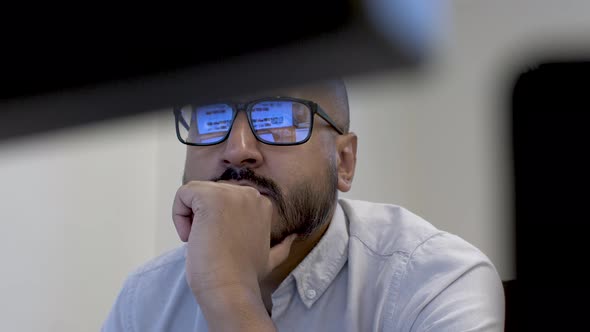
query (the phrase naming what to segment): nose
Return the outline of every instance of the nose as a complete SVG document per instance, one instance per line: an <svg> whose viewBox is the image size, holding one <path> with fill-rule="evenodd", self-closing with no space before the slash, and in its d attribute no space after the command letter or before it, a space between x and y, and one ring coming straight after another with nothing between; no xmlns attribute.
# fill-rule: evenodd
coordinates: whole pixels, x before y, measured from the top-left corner
<svg viewBox="0 0 590 332"><path fill-rule="evenodd" d="M245 112L239 112L235 119L229 136L224 144L226 145L222 155L222 161L225 166L244 167L255 168L261 165L263 161L262 155L259 149L259 144L260 144L252 132L249 125Z"/></svg>

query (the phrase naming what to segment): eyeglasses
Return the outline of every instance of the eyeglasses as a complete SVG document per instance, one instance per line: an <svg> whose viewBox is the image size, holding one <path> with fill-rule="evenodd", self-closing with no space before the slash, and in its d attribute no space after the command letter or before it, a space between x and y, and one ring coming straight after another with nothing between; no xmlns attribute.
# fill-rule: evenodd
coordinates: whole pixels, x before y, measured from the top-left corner
<svg viewBox="0 0 590 332"><path fill-rule="evenodd" d="M244 104L232 103L222 103L199 106L188 105L174 110L177 138L184 144L196 146L204 146L218 144L226 140L230 132L239 111L245 111L252 132L259 142L271 145L295 145L302 144L308 141L311 135L314 122L315 113L323 119L340 134L345 134L325 112L319 105L311 101L287 97L273 97L271 98L258 99Z"/></svg>

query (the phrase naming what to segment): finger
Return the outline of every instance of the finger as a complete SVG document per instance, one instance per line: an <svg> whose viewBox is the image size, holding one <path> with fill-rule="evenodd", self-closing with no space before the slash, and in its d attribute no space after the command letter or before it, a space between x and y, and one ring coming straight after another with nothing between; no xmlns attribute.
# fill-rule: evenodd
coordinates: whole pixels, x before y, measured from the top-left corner
<svg viewBox="0 0 590 332"><path fill-rule="evenodd" d="M186 187L181 187L177 192L173 204L173 216L172 216L175 227L181 241L187 242L190 232L192 223L193 213L192 208L190 204L190 191L187 190ZM188 200L189 204L186 203Z"/></svg>
<svg viewBox="0 0 590 332"><path fill-rule="evenodd" d="M290 251L293 241L297 238L297 234L292 234L286 238L280 243L271 248L269 254L269 271L273 270L283 262L286 260L289 255Z"/></svg>

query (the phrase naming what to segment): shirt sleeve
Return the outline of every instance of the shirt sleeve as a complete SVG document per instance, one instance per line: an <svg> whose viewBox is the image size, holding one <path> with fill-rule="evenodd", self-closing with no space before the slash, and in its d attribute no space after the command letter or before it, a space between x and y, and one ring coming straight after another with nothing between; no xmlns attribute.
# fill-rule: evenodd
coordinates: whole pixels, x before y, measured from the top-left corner
<svg viewBox="0 0 590 332"><path fill-rule="evenodd" d="M396 331L423 332L429 331L444 332L459 332L463 331L494 332L504 330L504 294L501 280L493 264L482 252L459 237L446 233L439 233L420 244L409 257L400 281L395 283L400 288L392 293L390 309L392 321L386 323Z"/></svg>
<svg viewBox="0 0 590 332"><path fill-rule="evenodd" d="M137 275L132 275L128 277L118 295L101 329L101 332L127 332L134 331L132 324L131 313L133 297L135 291L137 280Z"/></svg>

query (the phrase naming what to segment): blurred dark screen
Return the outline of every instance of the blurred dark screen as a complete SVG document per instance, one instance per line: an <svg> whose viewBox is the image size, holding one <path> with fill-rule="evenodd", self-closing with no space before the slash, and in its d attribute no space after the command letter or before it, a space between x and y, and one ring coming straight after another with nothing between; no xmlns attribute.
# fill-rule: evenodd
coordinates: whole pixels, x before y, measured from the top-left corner
<svg viewBox="0 0 590 332"><path fill-rule="evenodd" d="M79 12L53 12L49 15L37 15L29 12L10 24L6 23L6 31L15 32L4 35L1 68L3 82L11 82L0 90L0 99L14 98L94 86L98 84L145 77L199 65L219 63L244 54L267 51L273 48L296 43L341 29L355 21L360 12L352 6L358 1L344 1L328 0L319 2L304 0L295 3L288 2L281 4L268 1L242 2L209 2L190 8L144 4L127 12L117 8L94 7L90 5ZM104 10L108 16L102 16Z"/></svg>
<svg viewBox="0 0 590 332"><path fill-rule="evenodd" d="M545 62L522 73L515 84L512 98L514 171L518 293L515 317L519 325L518 331L574 331L573 327L587 326L587 303L590 287L587 276L588 232L588 196L590 164L588 157L590 134L590 102L587 83L590 76L590 62L585 61Z"/></svg>
<svg viewBox="0 0 590 332"><path fill-rule="evenodd" d="M431 14L436 18L437 12L428 6L416 7L409 1L386 2L362 1L316 1L304 0L295 2L207 2L186 8L172 6L150 5L128 9L99 7L84 4L79 8L45 12L40 8L34 12L23 10L18 14L14 11L1 23L2 33L0 108L0 140L141 113L180 104L204 102L224 96L336 77L370 73L397 68L412 68L422 61L430 35ZM370 15L381 12L388 20L384 23ZM412 16L404 16L408 7Z"/></svg>

